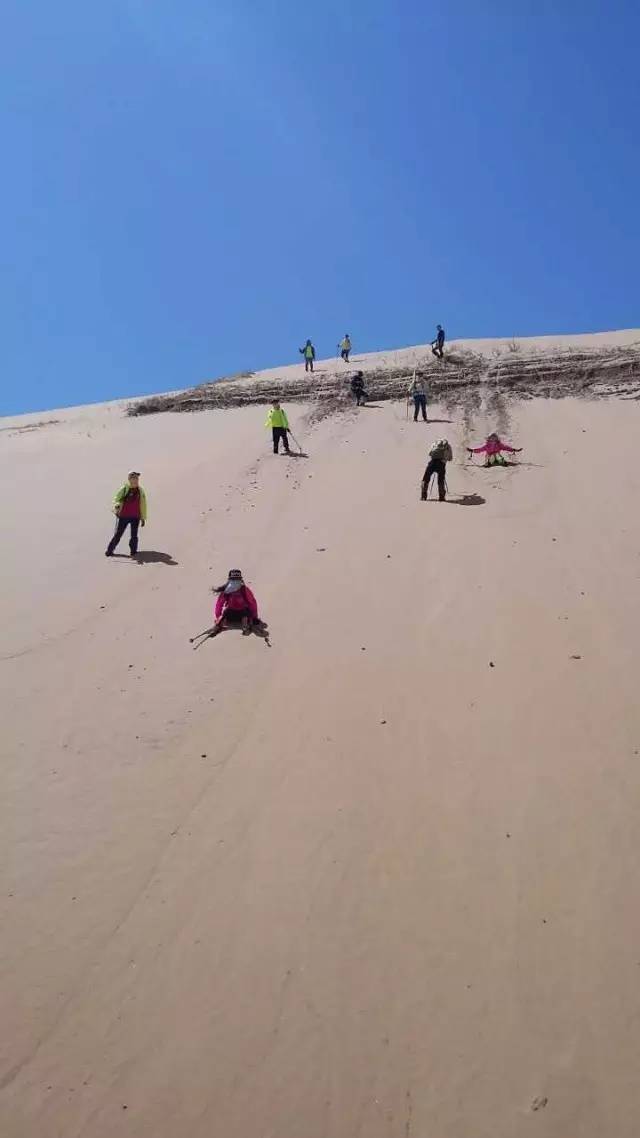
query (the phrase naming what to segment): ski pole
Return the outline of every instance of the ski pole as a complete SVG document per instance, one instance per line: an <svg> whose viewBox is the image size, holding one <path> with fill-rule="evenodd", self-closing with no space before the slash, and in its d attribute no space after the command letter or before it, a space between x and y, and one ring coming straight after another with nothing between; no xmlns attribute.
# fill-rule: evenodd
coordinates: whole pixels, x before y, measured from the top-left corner
<svg viewBox="0 0 640 1138"><path fill-rule="evenodd" d="M289 429L288 433L290 434L294 442L298 448L300 453L302 453L302 448L300 444L291 430Z"/></svg>
<svg viewBox="0 0 640 1138"><path fill-rule="evenodd" d="M406 407L406 417L408 421L409 415L409 396L407 396ZM412 385L416 384L415 383L416 375L416 369L414 368L413 372L412 381ZM416 416L417 414L417 408L416 410Z"/></svg>
<svg viewBox="0 0 640 1138"><path fill-rule="evenodd" d="M213 626L189 639L190 644L195 644L196 649L202 645L194 642L199 641L204 644L204 640L210 636L214 632L215 626Z"/></svg>

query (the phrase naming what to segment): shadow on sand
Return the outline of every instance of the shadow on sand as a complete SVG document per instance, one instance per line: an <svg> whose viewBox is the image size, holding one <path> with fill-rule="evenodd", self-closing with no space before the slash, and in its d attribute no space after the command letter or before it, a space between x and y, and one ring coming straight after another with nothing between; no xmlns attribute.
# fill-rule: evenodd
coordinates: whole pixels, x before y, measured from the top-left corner
<svg viewBox="0 0 640 1138"><path fill-rule="evenodd" d="M179 564L170 554L164 552L151 550L139 551L139 552L132 556L128 554L120 553L114 553L111 555L112 559L121 559L139 564L152 564L159 563L167 565L176 566Z"/></svg>
<svg viewBox="0 0 640 1138"><path fill-rule="evenodd" d="M449 503L464 506L476 506L486 504L486 499L480 495L475 493L463 495L457 498L448 498L445 500Z"/></svg>
<svg viewBox="0 0 640 1138"><path fill-rule="evenodd" d="M425 420L421 418L417 419L413 419L413 415L411 413L406 421L423 422L427 425L434 424L449 424L454 421L450 419L443 419L429 418Z"/></svg>
<svg viewBox="0 0 640 1138"><path fill-rule="evenodd" d="M253 620L249 632L243 633L241 622L228 619L219 630L214 632L213 628L190 639L190 642L193 646L194 650L202 646L207 640L216 639L220 636L229 631L236 631L247 636L254 635L264 641L267 647L271 647L268 624L261 620Z"/></svg>
<svg viewBox="0 0 640 1138"><path fill-rule="evenodd" d="M139 564L150 564L159 563L174 566L179 564L170 554L160 551L146 550L138 552L132 560Z"/></svg>
<svg viewBox="0 0 640 1138"><path fill-rule="evenodd" d="M452 504L464 506L478 506L486 504L486 499L480 495L475 493L471 494L467 494L459 497L447 497L443 503L440 503L437 495L434 493L430 496L421 500L431 503L447 504Z"/></svg>

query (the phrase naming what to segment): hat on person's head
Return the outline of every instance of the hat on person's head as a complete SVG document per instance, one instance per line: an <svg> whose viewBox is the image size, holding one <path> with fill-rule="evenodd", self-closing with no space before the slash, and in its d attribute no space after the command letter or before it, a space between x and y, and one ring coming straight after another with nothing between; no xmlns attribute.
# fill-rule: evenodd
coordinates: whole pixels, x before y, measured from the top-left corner
<svg viewBox="0 0 640 1138"><path fill-rule="evenodd" d="M228 580L242 580L242 571L238 569L230 569L228 575Z"/></svg>

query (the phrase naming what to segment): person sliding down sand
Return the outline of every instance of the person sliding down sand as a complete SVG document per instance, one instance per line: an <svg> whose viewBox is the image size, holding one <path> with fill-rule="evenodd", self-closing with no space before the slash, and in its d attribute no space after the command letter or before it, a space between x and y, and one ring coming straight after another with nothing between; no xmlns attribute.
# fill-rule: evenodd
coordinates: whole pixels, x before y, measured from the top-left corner
<svg viewBox="0 0 640 1138"><path fill-rule="evenodd" d="M267 624L259 618L256 598L244 581L240 569L231 569L226 583L213 589L217 596L214 612L215 621L213 626L189 639L194 648L198 648L208 639L214 637L229 628L240 627L244 635L248 635L252 632L265 641L266 645L270 647L269 633Z"/></svg>
<svg viewBox="0 0 640 1138"><path fill-rule="evenodd" d="M257 602L253 593L243 581L242 572L236 568L229 571L227 582L213 590L218 594L214 610L215 623L211 632L212 637L216 635L227 627L240 625L244 636L250 634L254 622L258 622L258 609Z"/></svg>
<svg viewBox="0 0 640 1138"><path fill-rule="evenodd" d="M515 448L502 441L497 433L493 433L488 436L484 445L476 448L467 448L469 455L478 454L486 454L485 466L490 467L496 465L506 466L507 464L502 452L513 454L521 452L523 448Z"/></svg>

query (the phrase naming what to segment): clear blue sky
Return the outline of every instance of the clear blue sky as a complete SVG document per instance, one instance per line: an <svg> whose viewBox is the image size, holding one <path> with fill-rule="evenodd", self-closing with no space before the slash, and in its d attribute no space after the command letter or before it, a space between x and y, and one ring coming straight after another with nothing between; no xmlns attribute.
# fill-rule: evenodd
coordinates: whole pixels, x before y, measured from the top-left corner
<svg viewBox="0 0 640 1138"><path fill-rule="evenodd" d="M222 374L295 361L306 336L313 337L320 355L331 354L347 329L360 351L424 342L440 320L451 337L587 331L637 325L640 149L638 143L640 14L637 4L535 0L394 0L107 0L4 0L0 64L1 207L3 224L1 289L3 414L187 386Z"/></svg>

